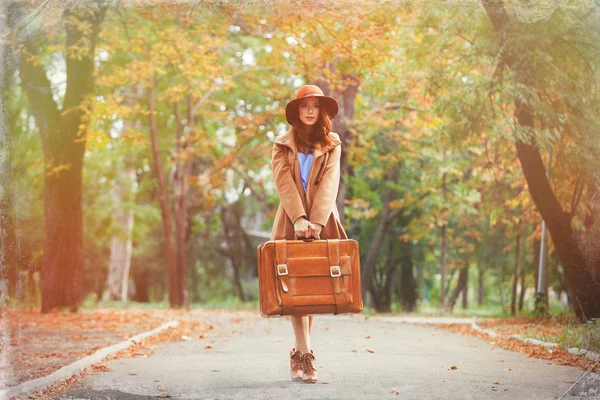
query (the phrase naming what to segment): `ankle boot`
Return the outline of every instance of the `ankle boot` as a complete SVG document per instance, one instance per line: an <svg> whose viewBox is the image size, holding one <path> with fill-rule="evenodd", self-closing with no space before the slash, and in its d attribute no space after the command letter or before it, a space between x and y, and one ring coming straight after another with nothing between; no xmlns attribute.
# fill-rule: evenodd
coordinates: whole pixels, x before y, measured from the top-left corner
<svg viewBox="0 0 600 400"><path fill-rule="evenodd" d="M302 353L294 348L292 348L290 352L290 357L291 379L295 382L302 381L303 370L302 363Z"/></svg>
<svg viewBox="0 0 600 400"><path fill-rule="evenodd" d="M315 383L318 381L316 368L315 363L315 357L313 352L311 349L310 353L304 353L301 358L302 366L303 370L302 381L306 383Z"/></svg>

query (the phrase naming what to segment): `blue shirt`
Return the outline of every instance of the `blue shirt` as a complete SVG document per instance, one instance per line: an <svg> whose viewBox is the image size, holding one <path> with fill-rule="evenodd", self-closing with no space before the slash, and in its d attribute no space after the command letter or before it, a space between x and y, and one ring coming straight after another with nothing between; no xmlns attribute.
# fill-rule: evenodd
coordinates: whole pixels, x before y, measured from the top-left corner
<svg viewBox="0 0 600 400"><path fill-rule="evenodd" d="M306 191L307 185L313 159L313 153L306 155L299 151L298 154L298 158L300 169L301 179L305 193Z"/></svg>

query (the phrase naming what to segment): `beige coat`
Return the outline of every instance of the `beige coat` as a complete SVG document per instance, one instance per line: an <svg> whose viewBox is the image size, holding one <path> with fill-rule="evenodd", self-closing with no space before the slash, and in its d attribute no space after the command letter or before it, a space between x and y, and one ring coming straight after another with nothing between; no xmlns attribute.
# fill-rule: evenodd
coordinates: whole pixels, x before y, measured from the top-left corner
<svg viewBox="0 0 600 400"><path fill-rule="evenodd" d="M275 218L271 234L271 239L295 239L293 221L300 217L304 216L310 221L324 226L320 235L320 239L348 239L344 229L340 222L336 202L339 187L340 171L341 141L338 134L331 132L333 144L325 147L317 146L314 152L313 160L305 194L301 179L297 150L292 131L288 130L285 134L277 137L274 143L272 153L272 170L276 186L280 199L280 203Z"/></svg>

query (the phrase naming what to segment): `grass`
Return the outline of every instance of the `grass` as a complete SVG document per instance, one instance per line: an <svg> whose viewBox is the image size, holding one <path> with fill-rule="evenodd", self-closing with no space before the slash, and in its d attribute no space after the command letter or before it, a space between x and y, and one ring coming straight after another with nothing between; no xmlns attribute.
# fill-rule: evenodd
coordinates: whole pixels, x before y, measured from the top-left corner
<svg viewBox="0 0 600 400"><path fill-rule="evenodd" d="M557 342L569 347L584 348L600 354L600 318L596 318L586 323L579 323L572 321L566 326L562 334L556 338Z"/></svg>

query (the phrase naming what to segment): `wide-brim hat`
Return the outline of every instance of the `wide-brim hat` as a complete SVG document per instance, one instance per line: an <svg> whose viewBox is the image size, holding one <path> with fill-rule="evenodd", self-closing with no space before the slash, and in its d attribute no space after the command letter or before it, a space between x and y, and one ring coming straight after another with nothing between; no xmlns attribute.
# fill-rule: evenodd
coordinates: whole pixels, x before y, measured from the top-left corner
<svg viewBox="0 0 600 400"><path fill-rule="evenodd" d="M339 106L337 102L334 98L324 95L323 91L316 85L304 85L298 89L295 99L289 102L286 106L286 116L287 122L291 125L299 121L298 108L298 103L304 99L310 97L318 97L320 109L324 109L332 120L337 114L339 110Z"/></svg>

